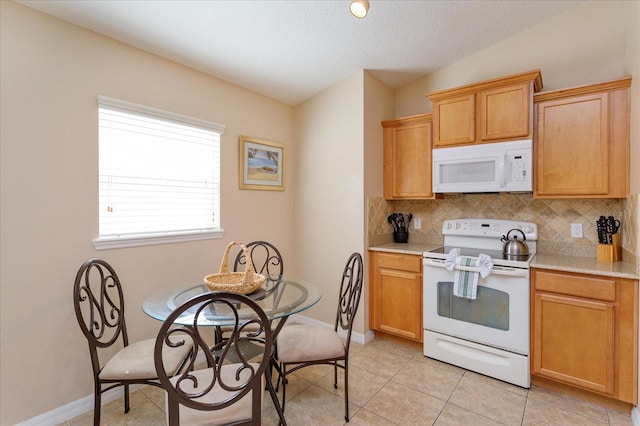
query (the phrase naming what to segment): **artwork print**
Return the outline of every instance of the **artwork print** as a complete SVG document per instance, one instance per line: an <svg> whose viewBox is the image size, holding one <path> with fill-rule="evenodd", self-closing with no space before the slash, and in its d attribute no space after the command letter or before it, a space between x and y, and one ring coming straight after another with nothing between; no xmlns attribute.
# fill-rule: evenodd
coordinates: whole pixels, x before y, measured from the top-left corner
<svg viewBox="0 0 640 426"><path fill-rule="evenodd" d="M240 136L240 189L247 189L274 190L284 190L285 158L285 149L282 144L249 137Z"/></svg>

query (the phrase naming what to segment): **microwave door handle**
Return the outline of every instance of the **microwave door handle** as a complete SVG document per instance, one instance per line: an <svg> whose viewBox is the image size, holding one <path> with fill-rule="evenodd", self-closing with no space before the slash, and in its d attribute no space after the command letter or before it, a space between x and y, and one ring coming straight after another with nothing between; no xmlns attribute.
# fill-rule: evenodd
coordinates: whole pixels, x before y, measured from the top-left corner
<svg viewBox="0 0 640 426"><path fill-rule="evenodd" d="M506 161L506 155L503 155L499 157L498 162L498 185L501 189L505 187L506 175L505 165Z"/></svg>

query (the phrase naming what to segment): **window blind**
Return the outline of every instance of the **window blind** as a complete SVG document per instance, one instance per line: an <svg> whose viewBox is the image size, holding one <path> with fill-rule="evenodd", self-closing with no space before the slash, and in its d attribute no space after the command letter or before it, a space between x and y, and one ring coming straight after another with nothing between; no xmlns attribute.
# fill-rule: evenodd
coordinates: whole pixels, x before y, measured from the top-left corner
<svg viewBox="0 0 640 426"><path fill-rule="evenodd" d="M189 233L220 229L220 136L224 130L224 126L109 98L99 97L99 238L111 238L160 234Z"/></svg>

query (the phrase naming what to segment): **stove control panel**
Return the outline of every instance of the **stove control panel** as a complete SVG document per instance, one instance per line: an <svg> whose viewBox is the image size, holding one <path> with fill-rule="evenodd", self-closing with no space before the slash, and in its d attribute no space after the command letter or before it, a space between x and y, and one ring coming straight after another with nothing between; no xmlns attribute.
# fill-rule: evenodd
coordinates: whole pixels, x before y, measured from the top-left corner
<svg viewBox="0 0 640 426"><path fill-rule="evenodd" d="M507 234L510 230L515 229L521 230L525 235L527 240L536 241L538 235L537 224L530 222L517 221L497 219L453 219L444 221L442 230L443 236L451 235L475 237L495 237L499 238ZM514 233L519 237L521 237L521 233Z"/></svg>

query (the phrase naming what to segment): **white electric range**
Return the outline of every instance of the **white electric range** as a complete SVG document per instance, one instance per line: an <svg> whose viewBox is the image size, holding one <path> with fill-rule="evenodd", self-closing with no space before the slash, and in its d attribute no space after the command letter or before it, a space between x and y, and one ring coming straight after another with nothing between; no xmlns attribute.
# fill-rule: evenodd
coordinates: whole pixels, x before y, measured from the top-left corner
<svg viewBox="0 0 640 426"><path fill-rule="evenodd" d="M443 225L444 247L424 252L423 285L424 355L527 388L530 384L529 349L529 335L530 263L535 255L538 232L536 224L531 222L489 219L457 219L445 221ZM515 228L523 232L530 252L525 256L508 256L503 254L501 238ZM456 269L478 274L475 298L456 295L454 283ZM454 247L460 250L458 256L475 260L483 254L489 257L492 263L489 274L483 278L478 272L478 267L453 264L451 251ZM520 232L512 232L511 236L517 235L522 241Z"/></svg>

